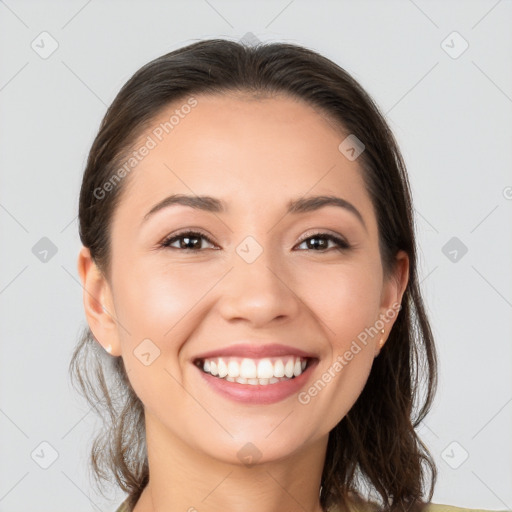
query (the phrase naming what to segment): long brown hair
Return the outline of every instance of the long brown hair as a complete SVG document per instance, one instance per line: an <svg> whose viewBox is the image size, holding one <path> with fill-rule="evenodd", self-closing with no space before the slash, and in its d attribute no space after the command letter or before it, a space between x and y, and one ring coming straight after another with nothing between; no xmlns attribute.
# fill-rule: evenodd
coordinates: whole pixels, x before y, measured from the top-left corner
<svg viewBox="0 0 512 512"><path fill-rule="evenodd" d="M374 362L366 385L352 408L330 433L321 482L322 486L321 503L324 508L334 504L346 508L357 499L364 499L382 510L418 510L432 499L437 472L433 458L414 430L430 410L437 384L437 356L418 281L412 201L405 165L394 137L381 113L371 98L347 72L330 60L307 48L295 44L276 43L247 46L220 38L194 43L162 56L143 66L124 85L107 111L89 153L79 198L79 228L82 244L90 249L93 259L107 278L110 273L109 227L123 187L122 181L102 197L97 192L112 176L150 121L168 104L201 93L223 94L239 92L250 93L257 97L283 93L306 102L339 127L341 133L354 135L366 146L358 161L377 217L381 258L385 276L391 275L397 251L404 250L409 256L409 281L402 300L402 308L383 348ZM145 437L144 410L127 377L122 357L114 357L103 351L87 326L76 347L69 368L73 383L104 420L104 428L94 440L91 455L92 467L98 486L112 477L128 496L128 505L132 510L149 478Z"/></svg>

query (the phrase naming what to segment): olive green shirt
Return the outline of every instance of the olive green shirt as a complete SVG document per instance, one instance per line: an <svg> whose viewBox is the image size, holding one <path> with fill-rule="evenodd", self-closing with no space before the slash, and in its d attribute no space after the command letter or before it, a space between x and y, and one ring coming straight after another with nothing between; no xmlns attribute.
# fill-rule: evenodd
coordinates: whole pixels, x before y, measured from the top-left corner
<svg viewBox="0 0 512 512"><path fill-rule="evenodd" d="M502 509L501 511L494 511L479 509L473 509L440 504L431 503L425 508L425 512L512 512L507 510ZM127 498L119 507L115 512L130 512L127 505ZM335 509L331 509L331 512L340 512ZM365 512L364 510L360 512Z"/></svg>

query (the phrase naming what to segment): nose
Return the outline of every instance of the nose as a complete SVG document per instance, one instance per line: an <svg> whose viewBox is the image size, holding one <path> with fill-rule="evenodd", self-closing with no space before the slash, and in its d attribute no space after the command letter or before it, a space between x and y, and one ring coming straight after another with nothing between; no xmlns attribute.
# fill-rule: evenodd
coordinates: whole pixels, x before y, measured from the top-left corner
<svg viewBox="0 0 512 512"><path fill-rule="evenodd" d="M294 281L290 272L285 270L269 258L264 251L255 262L248 263L241 258L235 258L234 266L223 281L218 307L221 315L227 322L240 321L245 321L253 327L262 327L273 322L284 323L293 319L299 314L302 303L294 289Z"/></svg>

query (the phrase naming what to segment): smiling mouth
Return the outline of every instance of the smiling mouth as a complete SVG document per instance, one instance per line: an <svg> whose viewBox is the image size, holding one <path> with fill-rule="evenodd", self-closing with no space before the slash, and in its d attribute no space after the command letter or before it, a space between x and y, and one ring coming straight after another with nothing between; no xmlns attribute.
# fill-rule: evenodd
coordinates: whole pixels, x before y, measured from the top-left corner
<svg viewBox="0 0 512 512"><path fill-rule="evenodd" d="M289 355L291 356L261 358L257 359L250 358L230 357L215 357L195 360L194 363L201 371L216 378L245 385L269 385L293 379L301 375L311 364L314 358L308 358Z"/></svg>

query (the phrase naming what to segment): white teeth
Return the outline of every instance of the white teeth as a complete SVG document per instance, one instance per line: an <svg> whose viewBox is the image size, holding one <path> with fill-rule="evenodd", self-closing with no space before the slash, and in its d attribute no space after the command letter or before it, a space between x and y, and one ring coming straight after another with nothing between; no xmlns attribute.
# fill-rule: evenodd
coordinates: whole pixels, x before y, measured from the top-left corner
<svg viewBox="0 0 512 512"><path fill-rule="evenodd" d="M224 378L228 373L227 365L226 364L223 359L219 358L217 367L218 369L218 374L219 378Z"/></svg>
<svg viewBox="0 0 512 512"><path fill-rule="evenodd" d="M274 377L283 377L285 374L285 369L282 360L277 360L274 365L274 371L273 373ZM306 363L304 360L304 364Z"/></svg>
<svg viewBox="0 0 512 512"><path fill-rule="evenodd" d="M257 376L257 368L255 362L252 360L246 358L242 360L240 367L240 377L242 377L246 379L252 378L256 378Z"/></svg>
<svg viewBox="0 0 512 512"><path fill-rule="evenodd" d="M227 370L228 376L234 378L239 377L240 372L239 365L235 362L237 361L229 361L228 363Z"/></svg>
<svg viewBox="0 0 512 512"><path fill-rule="evenodd" d="M290 378L293 377L294 373L294 361L293 359L289 359L286 364L285 367L285 376Z"/></svg>
<svg viewBox="0 0 512 512"><path fill-rule="evenodd" d="M258 385L265 385L272 384L300 376L308 365L305 359L293 356L286 356L282 358L265 358L257 360L248 358L224 357L213 358L202 361L202 367L203 371L217 377L222 378L231 382L237 382L241 384Z"/></svg>
<svg viewBox="0 0 512 512"><path fill-rule="evenodd" d="M269 359L262 359L258 364L258 372L257 374L258 378L263 379L267 379L272 377L273 375L273 371L274 371L272 363Z"/></svg>
<svg viewBox="0 0 512 512"><path fill-rule="evenodd" d="M233 382L237 382L241 384L258 385L265 385L272 384L283 381L290 380L286 377L280 378L273 377L269 379L262 378L264 379L254 378L247 379L240 377L235 379L228 376L224 379Z"/></svg>

